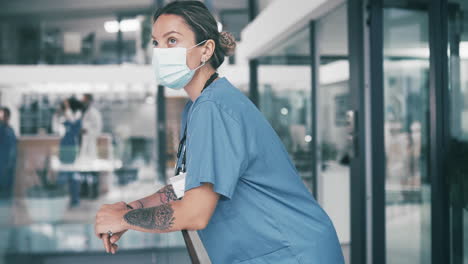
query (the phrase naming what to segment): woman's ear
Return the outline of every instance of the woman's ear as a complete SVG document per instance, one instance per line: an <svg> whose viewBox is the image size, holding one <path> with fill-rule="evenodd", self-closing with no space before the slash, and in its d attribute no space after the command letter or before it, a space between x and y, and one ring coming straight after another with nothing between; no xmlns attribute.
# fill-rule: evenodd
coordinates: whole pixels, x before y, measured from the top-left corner
<svg viewBox="0 0 468 264"><path fill-rule="evenodd" d="M210 40L207 40L206 44L205 44L202 56L202 60L204 58L206 63L206 61L207 61L213 56L215 48L215 43L212 39L208 39Z"/></svg>

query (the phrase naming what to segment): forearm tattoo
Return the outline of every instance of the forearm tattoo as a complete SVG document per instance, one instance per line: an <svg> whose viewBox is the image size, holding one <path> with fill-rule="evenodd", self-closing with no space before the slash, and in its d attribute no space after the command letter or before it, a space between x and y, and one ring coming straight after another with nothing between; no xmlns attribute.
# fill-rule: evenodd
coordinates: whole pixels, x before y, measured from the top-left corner
<svg viewBox="0 0 468 264"><path fill-rule="evenodd" d="M166 230L172 227L175 219L174 215L174 211L171 204L164 204L156 207L145 208L133 210L125 214L124 217L125 221L129 224L135 226L151 230Z"/></svg>
<svg viewBox="0 0 468 264"><path fill-rule="evenodd" d="M156 193L160 194L160 200L162 204L177 200L177 197L175 193L172 185L167 185L160 190Z"/></svg>

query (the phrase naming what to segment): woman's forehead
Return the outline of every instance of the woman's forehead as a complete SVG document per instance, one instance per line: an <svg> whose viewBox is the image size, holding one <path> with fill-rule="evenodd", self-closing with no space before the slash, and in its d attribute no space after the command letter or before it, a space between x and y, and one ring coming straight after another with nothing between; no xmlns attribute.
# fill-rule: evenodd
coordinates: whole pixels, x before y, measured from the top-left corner
<svg viewBox="0 0 468 264"><path fill-rule="evenodd" d="M183 36L189 36L193 33L190 28L185 22L183 18L177 15L169 14L160 15L153 25L152 30L152 37L155 39L160 39L165 37L171 33L175 32Z"/></svg>

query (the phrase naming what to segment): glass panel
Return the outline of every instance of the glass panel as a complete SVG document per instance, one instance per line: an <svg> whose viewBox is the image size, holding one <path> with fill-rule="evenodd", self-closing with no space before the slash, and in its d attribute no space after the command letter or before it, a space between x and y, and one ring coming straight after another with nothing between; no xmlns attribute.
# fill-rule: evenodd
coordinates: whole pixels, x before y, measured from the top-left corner
<svg viewBox="0 0 468 264"><path fill-rule="evenodd" d="M320 61L319 76L319 85L317 93L317 116L318 172L318 198L320 203L332 219L342 246L345 258L349 263L350 233L350 157L348 140L348 124L346 114L350 106L349 76L347 30L347 5L342 5L318 20L317 27L317 43Z"/></svg>
<svg viewBox="0 0 468 264"><path fill-rule="evenodd" d="M422 263L426 264L431 262L431 238L430 205L431 195L427 169L428 163L428 119L429 107L428 103L429 79L428 11L391 8L385 8L383 15L384 56L384 100L386 171L385 181L386 199L386 255L388 264L413 263Z"/></svg>
<svg viewBox="0 0 468 264"><path fill-rule="evenodd" d="M0 34L3 38L0 47L0 64L103 64L130 63L144 64L149 54L149 33L151 29L150 16L142 12L132 12L133 15L126 16L119 24L114 15L99 15L101 12L84 16L76 15L67 16L62 14L55 18L53 13L61 9L63 13L74 12L66 9L73 8L65 5L46 8L53 14L45 15L36 10L30 10L32 16L41 16L36 19L35 23L27 22L21 24L10 21L0 21ZM120 39L117 32L120 24L122 31ZM14 19L25 20L21 15ZM54 3L60 5L63 3Z"/></svg>
<svg viewBox="0 0 468 264"><path fill-rule="evenodd" d="M312 189L311 181L312 171L311 165L310 134L310 82L310 68L309 64L302 64L310 62L309 39L309 32L308 28L304 28L295 34L282 45L273 50L266 56L259 60L266 64L260 65L258 74L260 98L259 107L276 132L283 142L302 178L310 190Z"/></svg>
<svg viewBox="0 0 468 264"><path fill-rule="evenodd" d="M165 184L156 173L156 111L154 83L123 83L119 82L105 83L71 83L27 83L0 88L0 105L9 107L11 115L9 125L13 130L16 137L16 153L11 160L5 155L13 149L0 140L0 193L3 197L0 201L0 260L5 256L6 263L28 263L21 260L31 256L50 260L56 257L71 258L70 253L79 252L81 257L103 253L102 242L94 236L94 217L100 206L121 201L129 202L154 193ZM131 250L141 250L140 262L150 263L155 249L158 249L158 263L190 263L181 232L154 235L140 232L127 232L118 243L121 257L132 254ZM166 138L168 175L172 176L174 162L180 127L180 116L187 97L168 95L166 107L167 121ZM96 122L84 125L93 108L102 121L102 130ZM92 108L83 108L84 94L90 92L93 98ZM81 123L67 124L66 120L82 116ZM70 112L63 110L65 99L69 102ZM63 74L75 75L77 69L73 69ZM86 137L87 133L97 134L95 138ZM4 127L0 126L0 134L5 133ZM4 167L10 162L16 166ZM106 71L97 67L94 71Z"/></svg>
<svg viewBox="0 0 468 264"><path fill-rule="evenodd" d="M75 64L150 64L152 56L151 32L152 18L157 1L144 1L128 5L123 5L119 2L93 1L71 5L63 1L57 1L29 4L25 6L15 1L1 1L2 8L0 26L0 65L25 64L46 64L50 65ZM219 21L219 27L232 33L239 40L241 31L248 23L248 10L249 6L247 0L230 1L220 1L213 0L204 2ZM269 0L258 0L258 12L262 11L273 1ZM167 3L171 1L164 0L160 3ZM118 21L120 15L120 24Z"/></svg>
<svg viewBox="0 0 468 264"><path fill-rule="evenodd" d="M468 186L468 168L465 163L468 158L468 3L463 0L450 1L448 6L449 14L448 20L449 60L449 89L450 119L451 153L449 153L449 165L451 176L451 206L452 233L453 241L452 246L453 250L452 263L457 264L463 263L468 264L468 196L466 195Z"/></svg>

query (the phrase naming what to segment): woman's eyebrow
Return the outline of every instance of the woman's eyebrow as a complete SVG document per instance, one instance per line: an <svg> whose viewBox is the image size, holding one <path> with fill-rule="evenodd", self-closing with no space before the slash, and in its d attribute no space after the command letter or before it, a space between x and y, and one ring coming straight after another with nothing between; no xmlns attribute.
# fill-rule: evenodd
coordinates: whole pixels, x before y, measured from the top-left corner
<svg viewBox="0 0 468 264"><path fill-rule="evenodd" d="M165 37L170 34L172 33L176 33L177 34L182 35L182 34L178 32L173 30L173 31L166 32L163 36L164 37ZM153 34L152 37L153 39L157 39L156 38Z"/></svg>
<svg viewBox="0 0 468 264"><path fill-rule="evenodd" d="M180 35L182 35L182 34L178 32L173 30L174 31L170 31L164 34L163 37L164 37L172 33L176 33Z"/></svg>

